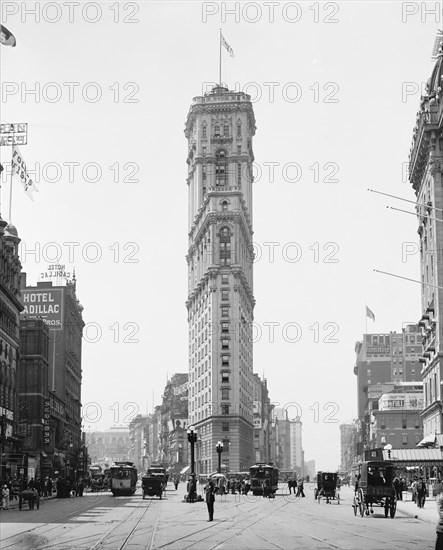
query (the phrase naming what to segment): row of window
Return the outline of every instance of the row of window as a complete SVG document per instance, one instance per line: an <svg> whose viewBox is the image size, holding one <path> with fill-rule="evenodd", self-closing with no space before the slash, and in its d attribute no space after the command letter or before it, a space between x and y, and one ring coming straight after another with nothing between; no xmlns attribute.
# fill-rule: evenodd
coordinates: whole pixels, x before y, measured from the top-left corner
<svg viewBox="0 0 443 550"><path fill-rule="evenodd" d="M410 334L404 336L404 342L402 336L398 335L398 342L396 337L388 335L366 335L366 340L368 345L377 346L390 346L392 342L392 344L401 344L406 343L412 344L421 343L421 335ZM402 351L400 348L393 348L393 354L396 354L396 350L398 349L398 353L401 355Z"/></svg>
<svg viewBox="0 0 443 550"><path fill-rule="evenodd" d="M213 133L213 137L230 137L230 126L229 122L224 122L223 124L217 123L214 126ZM207 139L207 124L203 121L202 128L202 139ZM237 138L242 138L242 126L240 122L237 125Z"/></svg>
<svg viewBox="0 0 443 550"><path fill-rule="evenodd" d="M419 429L420 427L420 421L416 416L411 423L411 425L413 423L415 429ZM385 431L386 427L386 419L382 418L380 420L380 429ZM403 418L402 419L402 429L406 429L408 428L407 423L407 418L405 417ZM393 429L396 426L392 426ZM411 426L408 427L412 427L412 425Z"/></svg>
<svg viewBox="0 0 443 550"><path fill-rule="evenodd" d="M403 432L402 437L402 444L407 446L408 442L408 434ZM387 442L387 438L386 434L382 434L380 438L381 445L382 444L386 444ZM416 433L414 436L415 444L419 443L421 439L421 435Z"/></svg>

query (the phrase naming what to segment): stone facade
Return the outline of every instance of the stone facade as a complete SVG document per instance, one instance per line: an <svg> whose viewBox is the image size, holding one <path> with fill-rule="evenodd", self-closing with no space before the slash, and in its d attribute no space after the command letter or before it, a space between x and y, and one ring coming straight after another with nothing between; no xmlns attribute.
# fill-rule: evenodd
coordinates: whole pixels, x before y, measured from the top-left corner
<svg viewBox="0 0 443 550"><path fill-rule="evenodd" d="M417 198L417 206L421 277L421 301L423 314L419 323L423 331L422 375L424 386L424 408L422 412L424 435L443 434L443 419L442 396L443 370L442 362L443 352L443 258L442 254L443 238L443 225L441 221L443 209L443 130L443 100L441 82L443 74L443 53L440 49L434 69L426 87L426 94L422 96L414 130L409 161L409 178Z"/></svg>
<svg viewBox="0 0 443 550"><path fill-rule="evenodd" d="M21 452L21 438L19 432L19 408L17 390L17 377L19 350L19 315L23 307L20 299L21 265L18 254L18 246L20 239L14 226L8 225L0 216L0 375L0 457L0 478L5 479L16 474L24 473L25 464Z"/></svg>
<svg viewBox="0 0 443 550"><path fill-rule="evenodd" d="M371 411L377 409L378 399L380 398L379 385L393 382L397 383L408 382L421 382L421 331L419 325L406 325L400 333L395 332L374 334L365 334L362 342L357 342L355 347L356 355L356 362L353 373L357 376L358 435L359 440L355 456L362 458L364 449L369 447L370 439L370 420Z"/></svg>
<svg viewBox="0 0 443 550"><path fill-rule="evenodd" d="M253 294L252 199L252 164L253 160L252 139L255 133L255 120L250 97L242 92L234 92L218 86L204 96L194 98L187 117L185 133L188 143L188 185L189 245L187 257L188 269L188 298L187 303L189 330L189 422L196 427L201 446L201 461L203 473L215 471L217 463L216 443L220 440L225 442L223 463L233 471L246 471L254 460L252 404L252 324L255 301Z"/></svg>

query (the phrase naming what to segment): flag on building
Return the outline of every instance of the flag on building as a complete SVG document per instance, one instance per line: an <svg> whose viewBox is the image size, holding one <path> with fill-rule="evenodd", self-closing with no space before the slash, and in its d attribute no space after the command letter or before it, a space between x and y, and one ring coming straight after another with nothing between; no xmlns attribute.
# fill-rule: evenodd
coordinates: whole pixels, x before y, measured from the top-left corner
<svg viewBox="0 0 443 550"><path fill-rule="evenodd" d="M366 307L366 316L373 320L375 323L375 315L370 308L369 309L367 305Z"/></svg>
<svg viewBox="0 0 443 550"><path fill-rule="evenodd" d="M33 192L39 192L29 175L26 168L26 164L17 146L13 146L12 161L12 167L11 171L12 175L17 174L20 178L25 192L32 201L33 199Z"/></svg>
<svg viewBox="0 0 443 550"><path fill-rule="evenodd" d="M225 47L231 57L234 57L234 54L233 50L229 44L228 44L220 30L221 44L224 48Z"/></svg>
<svg viewBox="0 0 443 550"><path fill-rule="evenodd" d="M15 47L16 45L16 40L14 36L7 28L2 25L0 25L0 43L6 46L10 46Z"/></svg>

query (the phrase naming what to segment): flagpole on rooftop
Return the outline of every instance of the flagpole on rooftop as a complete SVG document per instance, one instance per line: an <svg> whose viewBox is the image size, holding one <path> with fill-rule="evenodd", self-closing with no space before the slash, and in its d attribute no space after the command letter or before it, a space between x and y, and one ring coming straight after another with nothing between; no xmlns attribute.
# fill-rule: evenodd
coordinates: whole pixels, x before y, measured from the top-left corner
<svg viewBox="0 0 443 550"><path fill-rule="evenodd" d="M10 182L10 187L9 206L9 223L12 224L12 203L13 183L13 171L12 162L13 160L11 155L11 167ZM13 154L13 147L11 150L11 154L12 156Z"/></svg>
<svg viewBox="0 0 443 550"><path fill-rule="evenodd" d="M221 86L221 65L222 61L221 54L221 41L222 31L220 27L219 34L219 86Z"/></svg>

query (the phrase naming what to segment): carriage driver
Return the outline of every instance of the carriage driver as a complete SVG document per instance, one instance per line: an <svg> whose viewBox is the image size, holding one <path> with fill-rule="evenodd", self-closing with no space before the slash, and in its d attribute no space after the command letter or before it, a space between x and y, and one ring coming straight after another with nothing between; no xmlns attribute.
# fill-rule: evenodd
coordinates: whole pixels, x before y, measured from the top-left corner
<svg viewBox="0 0 443 550"><path fill-rule="evenodd" d="M385 481L380 472L378 467L376 467L372 473L368 475L368 477L371 481L371 485L376 486L380 486L385 484Z"/></svg>

